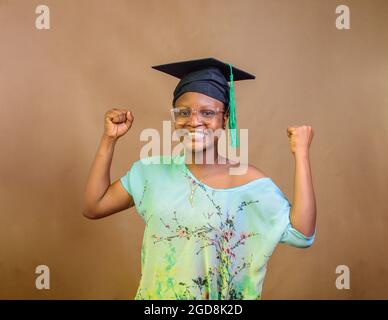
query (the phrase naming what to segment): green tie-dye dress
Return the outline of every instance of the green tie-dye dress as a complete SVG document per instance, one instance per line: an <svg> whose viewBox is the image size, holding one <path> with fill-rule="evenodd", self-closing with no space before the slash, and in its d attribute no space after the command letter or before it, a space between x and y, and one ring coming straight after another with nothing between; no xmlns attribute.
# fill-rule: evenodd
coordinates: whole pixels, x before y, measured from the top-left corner
<svg viewBox="0 0 388 320"><path fill-rule="evenodd" d="M122 185L133 198L138 212L145 223L145 228L141 253L141 261L142 275L135 299L210 299L217 300L240 299L260 299L268 260L279 242L302 248L308 247L313 243L315 236L307 237L292 227L289 217L290 203L282 192L269 177L260 178L240 186L224 189L215 189L198 181L185 164L184 154L172 157L164 156L151 157L136 161L129 170L120 180Z"/></svg>

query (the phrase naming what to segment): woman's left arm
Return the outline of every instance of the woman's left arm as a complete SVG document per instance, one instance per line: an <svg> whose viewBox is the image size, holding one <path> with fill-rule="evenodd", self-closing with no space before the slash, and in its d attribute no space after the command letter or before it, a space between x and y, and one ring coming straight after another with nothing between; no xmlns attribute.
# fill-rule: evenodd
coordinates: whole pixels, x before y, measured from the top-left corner
<svg viewBox="0 0 388 320"><path fill-rule="evenodd" d="M295 159L294 196L290 214L290 220L293 227L304 235L308 237L313 235L315 231L316 217L316 205L309 159L309 148L314 134L311 126L302 125L304 126L293 126L287 128L287 134L289 138L290 146Z"/></svg>

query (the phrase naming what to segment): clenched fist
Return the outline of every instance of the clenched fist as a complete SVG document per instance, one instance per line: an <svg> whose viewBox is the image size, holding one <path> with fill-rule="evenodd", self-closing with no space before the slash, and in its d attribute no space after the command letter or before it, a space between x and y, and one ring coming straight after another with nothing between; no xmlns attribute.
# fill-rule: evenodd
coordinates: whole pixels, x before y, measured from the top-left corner
<svg viewBox="0 0 388 320"><path fill-rule="evenodd" d="M311 126L303 125L301 126L291 126L287 128L287 134L289 139L291 151L294 155L300 153L302 153L307 154L309 150L310 145L313 138L313 130Z"/></svg>
<svg viewBox="0 0 388 320"><path fill-rule="evenodd" d="M106 112L105 116L104 135L110 138L117 139L125 134L131 127L134 120L133 114L129 111L124 109L119 109L115 108Z"/></svg>

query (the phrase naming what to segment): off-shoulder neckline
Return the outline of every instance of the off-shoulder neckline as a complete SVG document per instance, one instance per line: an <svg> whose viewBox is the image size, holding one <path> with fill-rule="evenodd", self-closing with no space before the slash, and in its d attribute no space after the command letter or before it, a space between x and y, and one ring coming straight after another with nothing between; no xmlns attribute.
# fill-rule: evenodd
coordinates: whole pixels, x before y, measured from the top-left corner
<svg viewBox="0 0 388 320"><path fill-rule="evenodd" d="M266 182L272 182L272 179L269 177L263 177L255 179L241 185L236 186L228 188L215 188L208 185L199 180L191 171L187 166L184 160L184 156L180 156L178 163L179 164L183 166L185 172L197 183L201 185L205 188L212 191L225 192L235 191L239 191L251 188L259 184Z"/></svg>

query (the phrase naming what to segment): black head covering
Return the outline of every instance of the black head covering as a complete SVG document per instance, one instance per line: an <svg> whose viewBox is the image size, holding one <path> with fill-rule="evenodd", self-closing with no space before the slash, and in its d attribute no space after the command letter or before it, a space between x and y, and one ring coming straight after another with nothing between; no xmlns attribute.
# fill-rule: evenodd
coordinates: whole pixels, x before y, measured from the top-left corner
<svg viewBox="0 0 388 320"><path fill-rule="evenodd" d="M157 70L161 71L181 79L174 90L173 99L173 105L175 105L175 101L185 92L198 92L216 99L224 103L227 108L229 105L229 88L228 81L230 81L230 65L214 58L204 58L206 59L192 60L179 62L155 66L151 67ZM251 79L255 79L255 76L234 67L232 67L234 81Z"/></svg>
<svg viewBox="0 0 388 320"><path fill-rule="evenodd" d="M183 78L179 82L174 91L173 103L174 107L176 101L183 93L188 92L198 92L206 95L223 102L227 108L229 104L229 87L228 83L226 79L219 69L214 67L207 68L192 72L188 74Z"/></svg>

